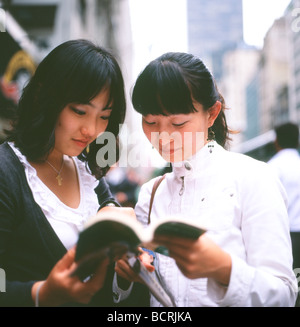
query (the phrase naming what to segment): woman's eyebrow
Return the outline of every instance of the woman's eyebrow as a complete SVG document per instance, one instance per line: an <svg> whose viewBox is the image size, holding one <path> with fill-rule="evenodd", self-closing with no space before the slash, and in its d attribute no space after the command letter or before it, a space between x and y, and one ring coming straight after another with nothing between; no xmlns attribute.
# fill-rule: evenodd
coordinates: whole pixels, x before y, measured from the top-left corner
<svg viewBox="0 0 300 327"><path fill-rule="evenodd" d="M112 105L108 105L101 110L103 111L112 110ZM90 102L89 101L86 103L83 104L86 105L90 106L94 108L96 108L96 106Z"/></svg>

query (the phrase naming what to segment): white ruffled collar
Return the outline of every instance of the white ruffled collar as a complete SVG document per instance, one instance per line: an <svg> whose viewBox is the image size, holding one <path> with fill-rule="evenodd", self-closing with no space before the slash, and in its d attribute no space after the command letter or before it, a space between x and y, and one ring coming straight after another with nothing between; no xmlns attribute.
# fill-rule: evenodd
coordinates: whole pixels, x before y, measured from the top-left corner
<svg viewBox="0 0 300 327"><path fill-rule="evenodd" d="M77 157L72 157L76 167L79 180L80 192L80 205L76 208L69 207L60 200L39 178L35 168L31 166L27 159L16 146L11 142L8 143L14 151L19 159L25 170L25 174L29 185L32 191L35 200L41 208L47 218L49 218L74 224L78 226L82 226L86 220L88 218L96 213L99 206L97 200L97 196L93 189L97 186L97 181L95 177L89 174L84 163L80 161Z"/></svg>

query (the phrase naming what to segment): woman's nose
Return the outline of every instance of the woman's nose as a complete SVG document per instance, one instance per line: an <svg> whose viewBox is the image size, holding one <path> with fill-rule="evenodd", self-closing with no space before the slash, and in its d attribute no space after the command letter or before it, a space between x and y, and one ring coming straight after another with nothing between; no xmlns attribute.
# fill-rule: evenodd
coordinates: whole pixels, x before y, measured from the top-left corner
<svg viewBox="0 0 300 327"><path fill-rule="evenodd" d="M171 142L174 142L175 138L178 138L178 133L176 132L163 131L159 133L159 143L163 145Z"/></svg>
<svg viewBox="0 0 300 327"><path fill-rule="evenodd" d="M86 125L81 127L81 132L83 136L87 137L91 137L95 135L96 129L95 125L91 123L87 124Z"/></svg>
<svg viewBox="0 0 300 327"><path fill-rule="evenodd" d="M162 146L170 145L174 143L174 138L169 134L164 132L160 134L159 139L159 145Z"/></svg>

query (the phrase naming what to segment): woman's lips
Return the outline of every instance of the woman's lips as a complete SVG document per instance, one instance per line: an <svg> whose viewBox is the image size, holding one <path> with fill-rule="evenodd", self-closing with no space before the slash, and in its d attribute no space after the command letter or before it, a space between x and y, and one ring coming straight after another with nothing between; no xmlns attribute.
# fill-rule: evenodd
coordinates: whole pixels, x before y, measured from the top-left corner
<svg viewBox="0 0 300 327"><path fill-rule="evenodd" d="M83 140L73 139L74 142L80 147L84 148L88 145L88 141L87 140Z"/></svg>
<svg viewBox="0 0 300 327"><path fill-rule="evenodd" d="M180 148L178 149L170 148L172 149L160 149L160 153L162 153L164 155L171 155L178 151L179 150L180 150Z"/></svg>

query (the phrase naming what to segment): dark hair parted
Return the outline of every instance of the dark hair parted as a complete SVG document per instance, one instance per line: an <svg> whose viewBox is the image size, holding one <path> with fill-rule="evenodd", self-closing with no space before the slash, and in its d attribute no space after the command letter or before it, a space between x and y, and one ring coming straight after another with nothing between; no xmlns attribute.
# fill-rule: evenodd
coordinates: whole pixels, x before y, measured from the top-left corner
<svg viewBox="0 0 300 327"><path fill-rule="evenodd" d="M136 111L143 115L147 115L186 114L196 112L193 102L195 101L201 104L206 111L214 105L218 101L222 103L222 108L212 128L216 136L216 140L220 145L224 146L229 138L229 132L224 111L225 109L225 102L218 90L216 84L212 75L202 61L192 54L177 52L168 52L159 57L148 64L138 77L133 89L132 96L132 102Z"/></svg>
<svg viewBox="0 0 300 327"><path fill-rule="evenodd" d="M30 161L43 161L54 147L55 141L55 129L58 118L62 110L70 103L86 104L99 94L106 87L109 91L108 105L113 108L106 131L113 133L118 141L119 125L124 122L126 106L123 77L119 65L113 55L103 48L95 46L91 41L81 39L64 42L49 53L38 66L35 73L25 88L19 102L17 117L9 137ZM109 167L100 168L96 162L96 154L103 144L96 144L95 140L90 146L89 154L84 150L78 159L87 162L87 166L94 175L99 178L105 175ZM117 144L114 150L118 152ZM119 156L117 152L117 161Z"/></svg>
<svg viewBox="0 0 300 327"><path fill-rule="evenodd" d="M290 148L298 149L299 145L299 129L298 125L290 122L288 122L281 125L279 125L275 127L276 139L278 146L283 149Z"/></svg>

